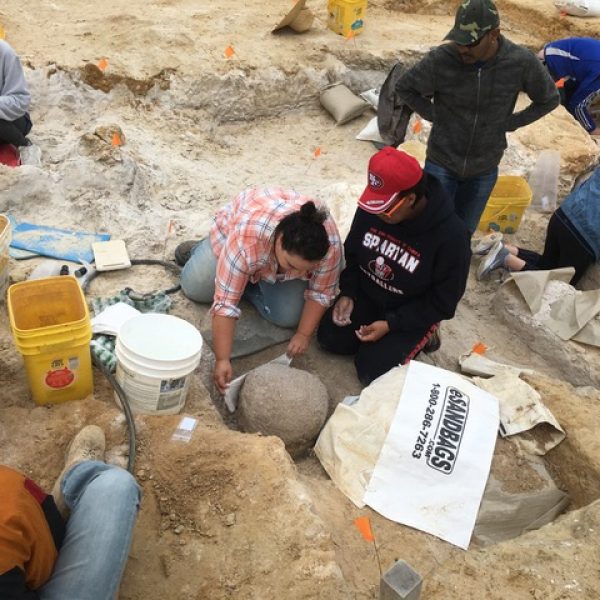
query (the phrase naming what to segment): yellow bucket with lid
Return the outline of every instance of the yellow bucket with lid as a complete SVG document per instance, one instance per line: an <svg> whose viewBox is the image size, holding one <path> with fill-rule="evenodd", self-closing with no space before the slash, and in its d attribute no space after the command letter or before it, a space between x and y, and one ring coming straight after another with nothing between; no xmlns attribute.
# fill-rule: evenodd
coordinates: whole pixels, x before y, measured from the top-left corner
<svg viewBox="0 0 600 600"><path fill-rule="evenodd" d="M73 276L60 276L22 282L9 286L7 299L10 323L15 343L23 358L33 400L40 405L53 404L84 398L93 392L93 379L89 344L92 336L90 316L81 287Z"/></svg>

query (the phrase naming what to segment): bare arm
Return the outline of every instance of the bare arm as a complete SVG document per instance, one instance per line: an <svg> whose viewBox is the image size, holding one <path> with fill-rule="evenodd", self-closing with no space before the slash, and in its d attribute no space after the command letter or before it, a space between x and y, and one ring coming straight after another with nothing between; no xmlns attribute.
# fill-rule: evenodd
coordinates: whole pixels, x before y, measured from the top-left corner
<svg viewBox="0 0 600 600"><path fill-rule="evenodd" d="M291 339L287 349L288 356L293 357L297 355L302 354L306 351L311 337L327 308L314 300L306 299L304 305L302 313L296 333Z"/></svg>
<svg viewBox="0 0 600 600"><path fill-rule="evenodd" d="M218 315L213 315L212 325L213 335L213 343L216 360L214 375L215 384L222 394L232 379L233 370L230 362L236 323L235 318Z"/></svg>

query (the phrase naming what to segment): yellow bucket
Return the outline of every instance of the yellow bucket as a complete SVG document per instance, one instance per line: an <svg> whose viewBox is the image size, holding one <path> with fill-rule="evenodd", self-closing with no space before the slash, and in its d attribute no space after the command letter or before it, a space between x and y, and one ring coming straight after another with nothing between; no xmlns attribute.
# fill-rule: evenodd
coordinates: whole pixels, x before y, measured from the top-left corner
<svg viewBox="0 0 600 600"><path fill-rule="evenodd" d="M89 313L82 290L73 276L60 276L22 282L10 286L8 290L8 308L10 323L17 348L23 357L33 400L40 405L53 404L84 398L94 391L89 343L92 335Z"/></svg>
<svg viewBox="0 0 600 600"><path fill-rule="evenodd" d="M478 229L485 232L491 230L511 234L516 232L520 224L524 212L531 202L532 198L532 192L527 182L523 177L503 175L499 177L492 191L478 225Z"/></svg>
<svg viewBox="0 0 600 600"><path fill-rule="evenodd" d="M345 37L354 36L362 32L364 26L364 22L367 5L367 0L329 0L328 5L328 27L333 31Z"/></svg>

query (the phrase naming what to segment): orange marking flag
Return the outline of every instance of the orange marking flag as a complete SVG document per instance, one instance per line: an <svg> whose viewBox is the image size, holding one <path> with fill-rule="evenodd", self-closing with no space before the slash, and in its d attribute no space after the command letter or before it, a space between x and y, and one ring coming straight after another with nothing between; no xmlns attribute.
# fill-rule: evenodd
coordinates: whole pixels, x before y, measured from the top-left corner
<svg viewBox="0 0 600 600"><path fill-rule="evenodd" d="M560 89L563 88L564 88L566 80L565 78L561 78L555 82L556 88Z"/></svg>
<svg viewBox="0 0 600 600"><path fill-rule="evenodd" d="M313 154L314 158L318 158L321 154L321 147L319 146L318 145L315 149Z"/></svg>
<svg viewBox="0 0 600 600"><path fill-rule="evenodd" d="M117 147L122 145L122 141L120 136L118 132L114 132L112 138L112 145L113 147Z"/></svg>
<svg viewBox="0 0 600 600"><path fill-rule="evenodd" d="M368 542L374 542L375 540L371 527L369 517L359 517L354 520L354 524L357 528L361 534L364 540Z"/></svg>
<svg viewBox="0 0 600 600"><path fill-rule="evenodd" d="M235 52L231 44L228 46L227 46L224 52L225 57L228 59L232 58L234 56Z"/></svg>
<svg viewBox="0 0 600 600"><path fill-rule="evenodd" d="M102 58L98 63L98 67L101 71L105 71L108 67L109 63L107 59L106 58Z"/></svg>
<svg viewBox="0 0 600 600"><path fill-rule="evenodd" d="M413 132L416 134L420 133L422 130L422 124L421 120L416 120L413 126Z"/></svg>
<svg viewBox="0 0 600 600"><path fill-rule="evenodd" d="M487 350L487 349L486 345L480 342L478 342L473 345L471 352L476 354L483 355Z"/></svg>

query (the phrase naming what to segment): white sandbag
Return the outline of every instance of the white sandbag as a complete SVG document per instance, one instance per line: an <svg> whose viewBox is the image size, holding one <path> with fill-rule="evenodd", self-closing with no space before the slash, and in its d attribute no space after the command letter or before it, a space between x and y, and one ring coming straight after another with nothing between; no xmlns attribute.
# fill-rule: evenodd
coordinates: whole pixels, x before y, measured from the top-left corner
<svg viewBox="0 0 600 600"><path fill-rule="evenodd" d="M377 121L377 117L375 117L369 121L369 122L357 135L355 139L363 141L372 141L381 143L385 143L380 134Z"/></svg>
<svg viewBox="0 0 600 600"><path fill-rule="evenodd" d="M561 11L573 16L586 17L596 17L600 16L600 0L555 0L554 5Z"/></svg>

